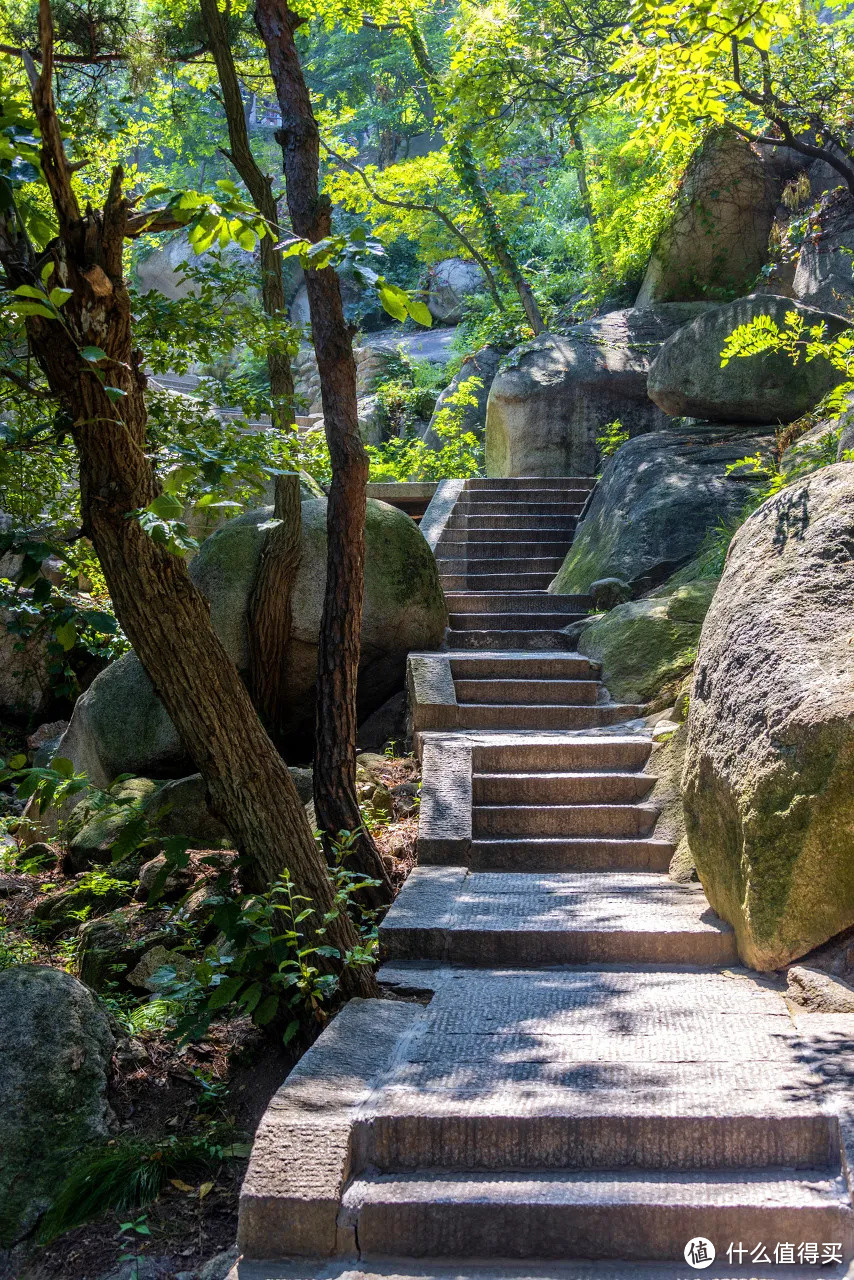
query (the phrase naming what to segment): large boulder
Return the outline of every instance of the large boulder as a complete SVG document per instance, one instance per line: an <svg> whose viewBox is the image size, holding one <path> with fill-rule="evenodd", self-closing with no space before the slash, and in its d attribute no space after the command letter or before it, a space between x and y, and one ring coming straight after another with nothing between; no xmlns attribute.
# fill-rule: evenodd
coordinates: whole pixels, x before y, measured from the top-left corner
<svg viewBox="0 0 854 1280"><path fill-rule="evenodd" d="M549 589L553 594L586 594L597 579L618 578L635 585L637 592L660 583L697 553L709 531L739 515L748 498L745 482L728 473L728 467L747 456L772 449L774 436L748 427L701 423L673 425L671 429L631 439L606 461L588 509L562 566Z"/></svg>
<svg viewBox="0 0 854 1280"><path fill-rule="evenodd" d="M734 927L742 959L755 968L771 971L802 955L854 923L854 869L850 838L854 825L854 648L851 644L851 600L854 593L854 468L836 463L789 486L761 506L738 531L731 546L722 579L704 623L691 700L683 792L687 834L703 886L714 910Z"/></svg>
<svg viewBox="0 0 854 1280"><path fill-rule="evenodd" d="M443 410L453 408L451 401L463 384L477 379L477 384L467 388L475 402L454 410L454 418L462 431L472 433L482 438L485 426L488 397L502 358L500 352L492 345L486 345L471 355L467 356L458 372L439 396L431 420L422 437L429 446L440 450L446 442L436 431L436 423Z"/></svg>
<svg viewBox="0 0 854 1280"><path fill-rule="evenodd" d="M795 296L805 303L853 319L854 315L854 196L845 188L838 188L825 196L817 213L811 221L799 255L793 285Z"/></svg>
<svg viewBox="0 0 854 1280"><path fill-rule="evenodd" d="M656 244L635 306L641 307L660 302L732 296L751 286L768 257L769 239L785 175L779 159L766 148L723 130L710 134L690 162L681 184L673 217Z"/></svg>
<svg viewBox="0 0 854 1280"><path fill-rule="evenodd" d="M672 334L707 309L707 303L689 303L616 311L575 326L567 336L545 334L514 349L505 359L490 389L486 421L486 471L489 476L558 476L594 474L598 459L596 438L602 427L618 419L631 436L663 428L667 420L647 396L647 372L659 348Z"/></svg>
<svg viewBox="0 0 854 1280"><path fill-rule="evenodd" d="M649 367L648 395L666 414L690 416L724 422L787 423L802 417L843 379L824 357L807 362L802 353L796 364L786 352L771 352L749 357L737 357L721 368L721 354L732 331L760 316L769 316L783 329L787 313L796 312L808 326L824 324L828 335L836 335L846 326L843 318L806 306L789 298L755 294L714 309L694 319L665 342Z"/></svg>
<svg viewBox="0 0 854 1280"><path fill-rule="evenodd" d="M384 503L369 499L366 532L365 592L358 694L359 720L373 712L403 685L406 657L410 649L436 649L443 639L447 615L435 560L424 537L406 514ZM79 700L57 753L69 759L97 785L108 785L118 774L133 773L153 777L180 777L193 771L183 754L177 733L136 656L128 654L106 669ZM307 759L311 753L318 640L325 587L326 545L326 499L302 501L301 559L292 598L293 624L285 662L287 718L281 727L285 744L293 760ZM249 668L246 613L272 509L265 508L230 521L203 543L191 566L191 576L209 600L213 625L233 661L243 673Z"/></svg>
<svg viewBox="0 0 854 1280"><path fill-rule="evenodd" d="M0 1165L0 1246L8 1247L31 1231L48 1205L71 1160L86 1144L107 1138L111 1116L106 1095L107 1073L115 1045L107 1014L88 988L66 972L36 965L22 965L0 971L0 1132L3 1138Z"/></svg>
<svg viewBox="0 0 854 1280"><path fill-rule="evenodd" d="M702 623L716 589L716 578L671 584L642 599L619 605L601 616L592 618L582 631L577 644L577 650L601 664L603 681L614 699L621 702L650 704L652 708L664 707L674 701L680 685L695 663Z"/></svg>
<svg viewBox="0 0 854 1280"><path fill-rule="evenodd" d="M459 258L449 258L441 261L430 269L428 280L427 306L434 320L439 324L457 324L462 320L467 299L484 291L485 285L482 270L475 262Z"/></svg>

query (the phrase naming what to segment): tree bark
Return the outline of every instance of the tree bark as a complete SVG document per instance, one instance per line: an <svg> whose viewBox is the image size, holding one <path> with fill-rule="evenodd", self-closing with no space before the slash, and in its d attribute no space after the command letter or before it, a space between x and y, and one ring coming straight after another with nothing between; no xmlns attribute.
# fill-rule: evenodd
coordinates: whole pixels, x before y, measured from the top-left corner
<svg viewBox="0 0 854 1280"><path fill-rule="evenodd" d="M224 152L245 185L253 202L268 224L272 234L261 238L260 245L262 305L267 316L284 320L286 315L281 252L275 248L281 240L277 206L272 191L272 179L261 170L251 150L243 100L229 40L227 26L217 0L198 0L211 53L217 68L229 137L230 150ZM289 354L285 343L275 340L267 350L267 360L273 406L272 416L273 426L287 428L294 420L294 387Z"/></svg>
<svg viewBox="0 0 854 1280"><path fill-rule="evenodd" d="M580 130L574 122L570 129L576 160L576 170L582 207L588 222L592 254L594 264L598 266L602 264L603 258L596 217L593 209L587 175L586 155Z"/></svg>
<svg viewBox="0 0 854 1280"><path fill-rule="evenodd" d="M42 163L60 231L37 265L13 209L0 215L0 257L8 286L38 285L42 262L54 263L47 287L61 286L72 291L57 320L33 315L27 321L29 341L51 389L73 418L71 432L78 452L83 529L95 546L118 617L189 753L206 781L210 806L233 833L241 858L241 875L248 890L265 891L286 867L321 915L334 908L333 889L289 772L260 723L247 692L211 624L209 606L190 578L184 561L148 536L133 513L149 505L159 489L148 454L142 356L132 348L130 299L122 274L122 248L128 222L128 203L122 192L122 170L114 169L104 210L81 213L73 188L52 97L53 33L49 0L40 0L41 73L33 79L33 99L42 139ZM343 952L358 943L358 933L344 913L330 922L323 940ZM344 994L368 994L375 988L372 976L361 968L342 971ZM82 347L97 346L107 354L95 365L81 356ZM107 387L121 394L113 401Z"/></svg>
<svg viewBox="0 0 854 1280"><path fill-rule="evenodd" d="M280 523L267 533L247 615L247 628L249 640L250 684L253 702L274 741L278 743L286 705L285 689L286 653L292 626L291 598L301 553L301 501L299 477L295 472L276 478L274 516Z"/></svg>
<svg viewBox="0 0 854 1280"><path fill-rule="evenodd" d="M364 582L366 491L369 462L358 427L355 365L350 334L344 315L338 278L333 267L305 270L314 345L319 369L325 429L332 466L327 515L327 574L319 644L314 766L314 796L316 815L329 857L339 832L361 831L351 853L351 865L380 882L376 888L365 892L365 900L379 906L391 901L392 889L383 862L368 832L363 827L356 791L356 694ZM276 137L282 148L289 211L294 234L313 243L326 238L331 232L331 204L319 192L319 133L293 35L303 20L281 0L256 0L255 19L266 48L283 124Z"/></svg>

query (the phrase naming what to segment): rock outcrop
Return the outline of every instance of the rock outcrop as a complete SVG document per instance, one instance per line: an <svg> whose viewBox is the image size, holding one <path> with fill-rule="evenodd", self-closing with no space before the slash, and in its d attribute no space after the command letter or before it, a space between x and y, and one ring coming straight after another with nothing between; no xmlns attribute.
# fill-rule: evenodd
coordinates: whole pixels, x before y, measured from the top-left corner
<svg viewBox="0 0 854 1280"><path fill-rule="evenodd" d="M755 294L706 312L665 341L649 367L648 395L666 414L691 416L722 422L789 423L807 414L843 377L823 357L807 362L802 353L796 364L786 352L771 352L749 357L737 357L721 368L721 354L732 331L759 316L769 316L783 329L787 312L796 311L809 326L824 324L828 335L838 334L846 325L841 317L811 308L789 298Z"/></svg>
<svg viewBox="0 0 854 1280"><path fill-rule="evenodd" d="M435 426L439 415L462 384L476 378L480 385L470 389L476 403L462 407L457 414L461 430L482 437L485 426L488 396L501 361L501 354L494 346L486 345L465 359L460 369L440 395L429 424L422 437L433 449L440 449L445 442L436 431Z"/></svg>
<svg viewBox="0 0 854 1280"><path fill-rule="evenodd" d="M483 274L480 268L475 262L459 258L449 258L441 261L430 269L428 280L427 306L434 320L439 324L447 325L456 324L462 320L467 299L484 291L485 285Z"/></svg>
<svg viewBox="0 0 854 1280"><path fill-rule="evenodd" d="M682 682L694 665L703 621L718 583L712 578L669 584L645 598L618 605L606 613L592 618L583 628L579 623L578 651L601 664L602 679L613 699L622 703L649 703L652 710L672 704Z"/></svg>
<svg viewBox="0 0 854 1280"><path fill-rule="evenodd" d="M795 296L805 303L849 318L854 318L854 206L854 198L848 190L840 187L825 196L819 210L812 220L798 258L793 285Z"/></svg>
<svg viewBox="0 0 854 1280"><path fill-rule="evenodd" d="M369 499L366 536L365 594L358 696L360 721L384 703L403 684L406 656L410 650L437 648L443 638L447 615L435 560L425 539L408 515L384 503ZM72 760L97 785L107 785L122 772L155 777L181 777L192 772L193 765L184 757L177 734L135 654L128 654L102 672L79 700L57 753ZM315 499L302 502L302 555L293 595L293 624L286 662L288 719L281 729L295 760L310 757L318 638L325 585L326 543L326 499ZM262 526L272 513L266 508L230 521L203 543L191 566L191 576L210 601L213 626L239 670L246 671L248 664L246 612L265 536Z"/></svg>
<svg viewBox="0 0 854 1280"><path fill-rule="evenodd" d="M696 554L711 529L738 516L749 497L745 482L727 474L727 468L742 458L774 447L773 433L738 425L673 423L671 428L630 440L605 462L600 480L562 566L549 589L554 594L586 594L597 579L618 578L635 585L636 593L659 584Z"/></svg>
<svg viewBox="0 0 854 1280"><path fill-rule="evenodd" d="M854 468L835 463L786 488L759 508L735 534L721 582L704 622L690 706L684 789L687 835L706 894L715 911L734 926L742 959L758 969L771 970L803 955L854 923L854 867L851 856L851 832L854 827L854 658L850 603L854 589Z"/></svg>
<svg viewBox="0 0 854 1280"><path fill-rule="evenodd" d="M692 159L683 178L674 216L656 244L635 305L641 307L660 302L731 296L749 288L768 257L769 238L784 179L780 160L765 148L722 130L711 134Z"/></svg>
<svg viewBox="0 0 854 1280"><path fill-rule="evenodd" d="M2 1136L2 1158L0 1162L0 1247L8 1247L31 1231L49 1204L70 1159L89 1143L107 1137L111 1116L106 1097L107 1072L115 1045L107 1013L84 985L66 972L36 965L18 965L0 971L0 1132Z"/></svg>
<svg viewBox="0 0 854 1280"><path fill-rule="evenodd" d="M547 334L514 349L501 364L489 394L486 422L486 471L488 476L557 476L594 474L597 463L596 435L606 425L618 419L631 436L663 428L666 419L647 396L647 373L659 348L672 334L709 308L704 303L687 303L617 311L580 324L566 336Z"/></svg>

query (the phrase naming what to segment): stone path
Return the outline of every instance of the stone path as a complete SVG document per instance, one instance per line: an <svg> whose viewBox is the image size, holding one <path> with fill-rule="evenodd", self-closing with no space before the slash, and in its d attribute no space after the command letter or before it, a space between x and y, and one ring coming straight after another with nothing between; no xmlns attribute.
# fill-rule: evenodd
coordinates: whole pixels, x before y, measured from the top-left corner
<svg viewBox="0 0 854 1280"><path fill-rule="evenodd" d="M793 1013L781 994L781 983L738 967L732 931L712 913L699 887L674 884L666 875L672 848L655 834L649 737L637 707L612 704L592 663L568 650L562 628L588 606L582 598L557 601L544 591L567 548L589 481L473 481L458 489L436 544L451 613L450 652L412 657L409 684L425 767L418 865L380 928L385 961L379 977L393 999L350 1002L273 1098L258 1134L241 1201L239 1280L674 1280L701 1273L683 1261L687 1241L706 1236L718 1252L706 1276L844 1275L854 1249L849 1173L851 1084L854 1079L854 1019Z"/></svg>

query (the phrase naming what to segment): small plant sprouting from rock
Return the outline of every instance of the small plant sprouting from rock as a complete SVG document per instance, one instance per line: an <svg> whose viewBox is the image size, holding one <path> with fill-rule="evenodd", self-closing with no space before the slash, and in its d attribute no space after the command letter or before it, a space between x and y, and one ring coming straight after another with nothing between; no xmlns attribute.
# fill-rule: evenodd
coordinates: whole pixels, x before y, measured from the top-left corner
<svg viewBox="0 0 854 1280"><path fill-rule="evenodd" d="M613 455L629 438L629 431L624 428L621 421L617 419L603 426L596 437L596 446L601 460Z"/></svg>

